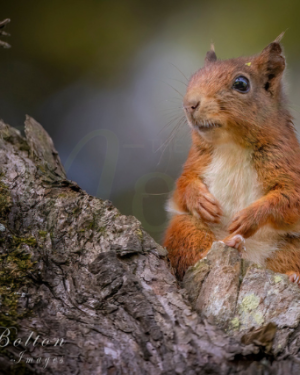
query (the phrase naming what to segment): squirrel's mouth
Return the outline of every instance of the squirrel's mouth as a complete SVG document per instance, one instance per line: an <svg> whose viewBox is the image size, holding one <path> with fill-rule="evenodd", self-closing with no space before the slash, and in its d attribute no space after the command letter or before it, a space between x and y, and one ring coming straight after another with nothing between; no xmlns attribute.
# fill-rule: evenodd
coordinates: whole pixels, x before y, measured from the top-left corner
<svg viewBox="0 0 300 375"><path fill-rule="evenodd" d="M221 124L217 122L213 121L200 121L202 122L197 122L195 125L195 127L199 130L203 131L207 131L213 129L220 128L221 126Z"/></svg>

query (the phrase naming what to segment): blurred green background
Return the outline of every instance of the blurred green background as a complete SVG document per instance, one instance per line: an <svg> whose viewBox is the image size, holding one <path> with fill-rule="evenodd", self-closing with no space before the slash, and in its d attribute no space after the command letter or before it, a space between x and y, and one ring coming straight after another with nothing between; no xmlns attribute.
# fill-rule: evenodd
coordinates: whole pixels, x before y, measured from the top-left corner
<svg viewBox="0 0 300 375"><path fill-rule="evenodd" d="M300 2L290 0L282 1L205 1L185 0L145 1L131 0L125 1L85 0L11 1L1 3L0 19L12 18L8 29L12 37L4 39L13 45L10 50L0 50L0 116L6 122L22 130L25 114L31 115L43 125L52 137L70 178L75 181L90 194L112 200L122 213L136 215L150 233L159 241L166 224L166 218L163 206L186 157L189 149L189 129L182 119L181 100L185 90L186 78L203 65L204 55L213 41L218 55L222 59L257 53L282 32L287 29L283 42L288 64L286 78L291 107L296 126L300 123L299 109L300 57L299 39L300 33Z"/></svg>

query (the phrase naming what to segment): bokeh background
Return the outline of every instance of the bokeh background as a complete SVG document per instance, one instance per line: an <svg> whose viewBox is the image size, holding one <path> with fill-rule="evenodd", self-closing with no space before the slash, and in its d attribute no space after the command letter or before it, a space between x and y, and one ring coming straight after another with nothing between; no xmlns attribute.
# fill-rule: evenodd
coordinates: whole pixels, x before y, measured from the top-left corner
<svg viewBox="0 0 300 375"><path fill-rule="evenodd" d="M0 49L0 116L5 122L22 130L25 114L31 115L44 126L53 139L70 179L75 181L90 194L110 200L125 214L132 214L138 217L150 234L159 241L166 224L166 216L163 207L186 158L190 144L188 127L182 119L181 102L187 80L193 72L202 66L205 54L213 41L218 57L222 59L257 53L282 32L287 30L283 40L288 66L286 77L290 103L296 126L300 123L299 109L300 105L300 49L299 45L300 27L300 2L295 0L275 1L167 0L153 1L123 0L51 0L1 1L0 19L11 18L12 22L8 27L11 37L4 39L13 45L9 50Z"/></svg>

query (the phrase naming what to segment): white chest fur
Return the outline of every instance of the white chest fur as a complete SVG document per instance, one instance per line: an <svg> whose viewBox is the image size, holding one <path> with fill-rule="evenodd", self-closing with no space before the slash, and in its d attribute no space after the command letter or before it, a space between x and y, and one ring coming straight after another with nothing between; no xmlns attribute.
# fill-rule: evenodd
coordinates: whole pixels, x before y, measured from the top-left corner
<svg viewBox="0 0 300 375"><path fill-rule="evenodd" d="M218 146L215 148L210 165L207 168L202 176L201 176L212 195L219 201L222 206L224 217L224 224L228 224L233 215L253 202L262 196L262 193L257 180L257 174L251 162L251 152L233 143Z"/></svg>
<svg viewBox="0 0 300 375"><path fill-rule="evenodd" d="M211 193L220 202L223 212L223 216L220 224L210 225L211 229L215 233L217 240L221 240L228 235L227 228L235 214L242 210L261 197L263 194L258 181L256 171L252 165L251 156L251 152L233 143L217 146L214 151L211 162L201 177ZM265 258L269 256L271 252L277 249L278 237L276 231L270 227L266 226L257 231L255 235L246 240L246 245L247 253L244 253L244 257L257 263L263 264Z"/></svg>

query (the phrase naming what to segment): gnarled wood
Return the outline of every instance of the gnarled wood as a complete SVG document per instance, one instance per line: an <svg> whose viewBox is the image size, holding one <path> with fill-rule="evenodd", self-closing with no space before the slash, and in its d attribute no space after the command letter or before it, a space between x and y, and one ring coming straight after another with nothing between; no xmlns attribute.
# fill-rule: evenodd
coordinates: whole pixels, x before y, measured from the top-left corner
<svg viewBox="0 0 300 375"><path fill-rule="evenodd" d="M247 345L241 344L239 336L229 336L195 312L185 290L179 287L165 260L166 252L144 230L136 218L123 216L111 203L90 196L75 183L66 179L64 171L50 137L31 117L26 118L25 138L16 130L0 122L0 166L1 170L0 193L0 287L1 298L0 322L2 335L0 357L0 374L137 374L186 374L299 374L300 366L295 351L289 352L288 345L298 339L298 329L294 328L293 334L279 353L270 353L247 338ZM189 288L194 294L194 299L199 297L199 283ZM207 273L211 272L212 264L206 266ZM10 333L3 334L9 326ZM235 293L238 288L230 289ZM220 280L214 280L217 285Z"/></svg>

